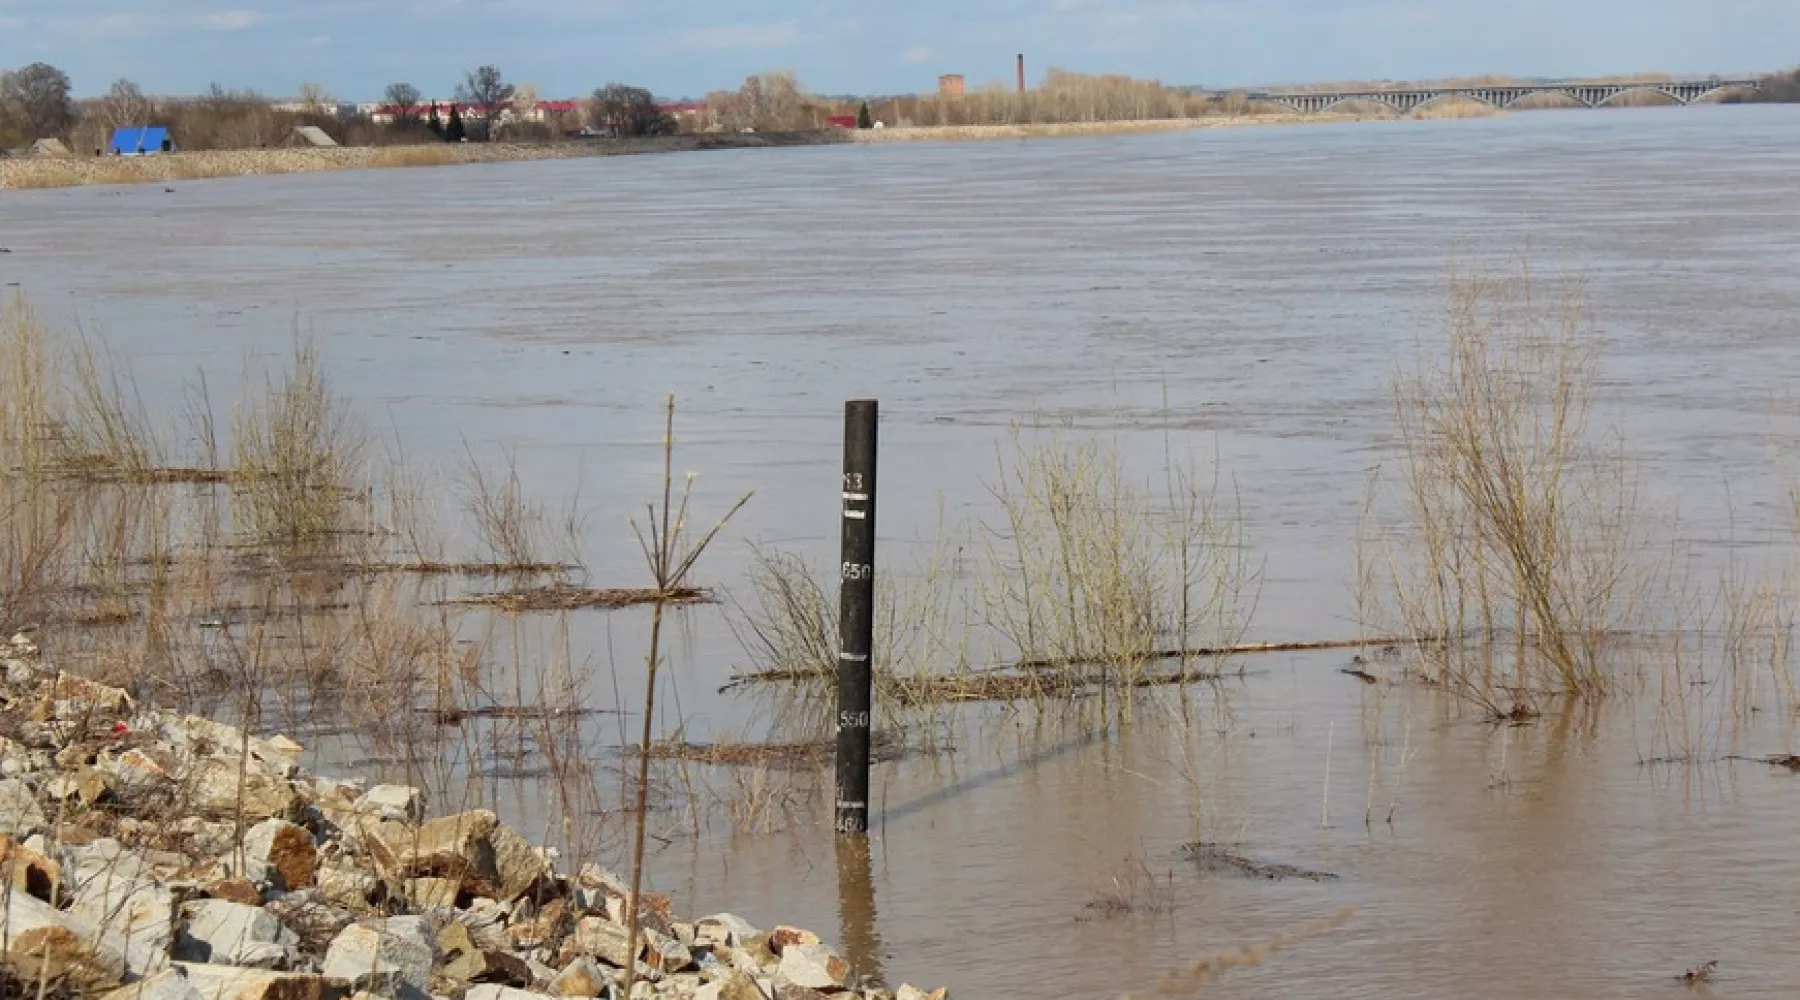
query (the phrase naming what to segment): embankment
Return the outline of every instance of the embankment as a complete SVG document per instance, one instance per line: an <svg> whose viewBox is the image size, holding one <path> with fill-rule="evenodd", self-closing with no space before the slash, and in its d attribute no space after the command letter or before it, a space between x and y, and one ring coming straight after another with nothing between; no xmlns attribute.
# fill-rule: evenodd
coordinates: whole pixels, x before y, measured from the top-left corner
<svg viewBox="0 0 1800 1000"><path fill-rule="evenodd" d="M419 1000L564 1000L631 996L644 1000L945 1000L945 992L865 984L848 962L809 931L783 925L764 932L730 913L683 920L666 897L645 892L634 907L631 882L592 862L565 865L481 808L432 817L423 791L406 785L363 786L311 775L297 766L304 748L283 735L259 736L205 718L155 710L120 690L55 670L26 636L0 643L0 996L63 1000L345 1000L351 996Z"/></svg>
<svg viewBox="0 0 1800 1000"><path fill-rule="evenodd" d="M209 178L419 166L431 166L726 149L832 144L847 141L850 135L841 129L788 133L714 133L628 139L519 144L496 143L440 144L416 146L265 149L195 152L145 157L86 157L62 159L32 158L0 159L0 189L49 188L91 185L149 183Z"/></svg>

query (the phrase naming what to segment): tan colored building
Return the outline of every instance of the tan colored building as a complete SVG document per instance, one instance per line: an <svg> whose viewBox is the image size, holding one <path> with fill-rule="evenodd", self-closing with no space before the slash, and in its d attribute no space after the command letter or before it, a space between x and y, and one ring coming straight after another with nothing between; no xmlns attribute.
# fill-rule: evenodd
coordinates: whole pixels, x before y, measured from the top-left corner
<svg viewBox="0 0 1800 1000"><path fill-rule="evenodd" d="M938 92L941 97L959 97L965 95L965 80L962 74L947 74L938 77Z"/></svg>

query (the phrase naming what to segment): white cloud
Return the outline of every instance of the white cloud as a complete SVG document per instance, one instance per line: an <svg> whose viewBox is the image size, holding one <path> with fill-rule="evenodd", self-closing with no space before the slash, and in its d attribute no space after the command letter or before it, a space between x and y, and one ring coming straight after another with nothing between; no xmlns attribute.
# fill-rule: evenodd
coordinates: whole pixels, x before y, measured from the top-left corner
<svg viewBox="0 0 1800 1000"><path fill-rule="evenodd" d="M257 10L235 9L214 12L204 15L203 22L206 28L213 31L228 32L242 31L253 27L265 19Z"/></svg>
<svg viewBox="0 0 1800 1000"><path fill-rule="evenodd" d="M907 49L901 58L904 63L922 63L931 60L934 56L933 48L927 46L917 46Z"/></svg>
<svg viewBox="0 0 1800 1000"><path fill-rule="evenodd" d="M794 45L802 41L803 37L793 21L761 25L723 25L685 31L673 36L672 47L679 49L707 51L754 48L774 48Z"/></svg>
<svg viewBox="0 0 1800 1000"><path fill-rule="evenodd" d="M327 34L321 34L310 38L306 40L305 45L312 48L324 47L330 45L332 41L332 37Z"/></svg>
<svg viewBox="0 0 1800 1000"><path fill-rule="evenodd" d="M128 36L147 32L151 26L150 22L141 15L126 13L115 13L101 16L91 23L92 30L99 36L104 37Z"/></svg>

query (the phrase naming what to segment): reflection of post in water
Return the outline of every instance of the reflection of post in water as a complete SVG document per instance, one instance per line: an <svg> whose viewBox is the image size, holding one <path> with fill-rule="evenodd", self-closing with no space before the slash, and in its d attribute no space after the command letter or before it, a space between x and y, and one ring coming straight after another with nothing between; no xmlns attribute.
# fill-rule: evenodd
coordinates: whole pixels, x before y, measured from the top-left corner
<svg viewBox="0 0 1800 1000"><path fill-rule="evenodd" d="M839 890L840 938L854 973L882 986L886 985L871 872L870 842L866 836L845 836L836 838L836 856Z"/></svg>

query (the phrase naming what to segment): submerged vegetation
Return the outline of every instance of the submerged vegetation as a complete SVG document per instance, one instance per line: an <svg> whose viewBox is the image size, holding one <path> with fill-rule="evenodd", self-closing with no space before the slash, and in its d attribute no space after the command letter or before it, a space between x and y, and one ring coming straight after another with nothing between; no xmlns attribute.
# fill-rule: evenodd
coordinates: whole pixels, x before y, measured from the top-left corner
<svg viewBox="0 0 1800 1000"><path fill-rule="evenodd" d="M733 835L828 825L839 606L835 580L804 552L753 546L745 581L699 581L697 569L749 496L695 526L692 477L676 482L674 400L664 414L660 478L636 527L645 564L642 579L593 581L584 567L580 497L561 510L535 502L512 458L468 455L450 483L436 482L372 435L330 382L328 361L304 339L270 372L247 375L230 420L217 421L208 383L197 377L157 424L126 369L90 341L57 337L16 297L0 313L0 629L31 630L61 663L176 706L230 716L254 730L303 725L452 807L496 806L518 781L541 783L543 832L573 858L626 857L638 899L649 847L722 823ZM1166 773L1120 775L1177 796L1195 826L1184 856L1197 872L1329 884L1333 874L1238 855L1213 762L1236 723L1226 689L1248 675L1250 659L1278 651L1342 649L1352 666L1307 683L1345 683L1363 700L1366 775L1349 774L1368 825L1394 822L1409 763L1419 755L1412 715L1390 721L1389 700L1406 690L1490 721L1520 725L1641 695L1657 700L1647 763L1739 756L1791 771L1791 755L1746 755L1740 725L1772 697L1800 708L1788 639L1799 604L1784 573L1733 563L1716 586L1674 572L1689 553L1641 484L1626 436L1608 421L1604 346L1579 284L1543 282L1524 272L1453 278L1440 337L1425 342L1392 382L1392 458L1369 482L1353 584L1357 634L1313 642L1255 641L1263 568L1229 472L1168 431L1148 466L1117 439L1050 418L1017 424L998 441L982 505L966 524L940 523L913 558L879 562L875 608L876 760L887 763L954 752L959 705L992 701L1009 727L1062 720L1085 739L1139 737L1165 755ZM693 733L672 676L673 622L717 601L750 664L735 684L771 709L741 741ZM1077 906L1081 921L1149 919L1178 908L1176 881L1136 855ZM1207 953L1154 988L1174 997L1345 921L1345 910L1259 945ZM623 642L601 655L576 637L575 616L605 611L631 617L642 652ZM1343 788L1342 724L1324 733L1322 828L1331 826L1333 785ZM641 698L615 666L642 655ZM1509 788L1513 769L1503 756L1489 787ZM635 948L643 915L627 911L628 947Z"/></svg>

